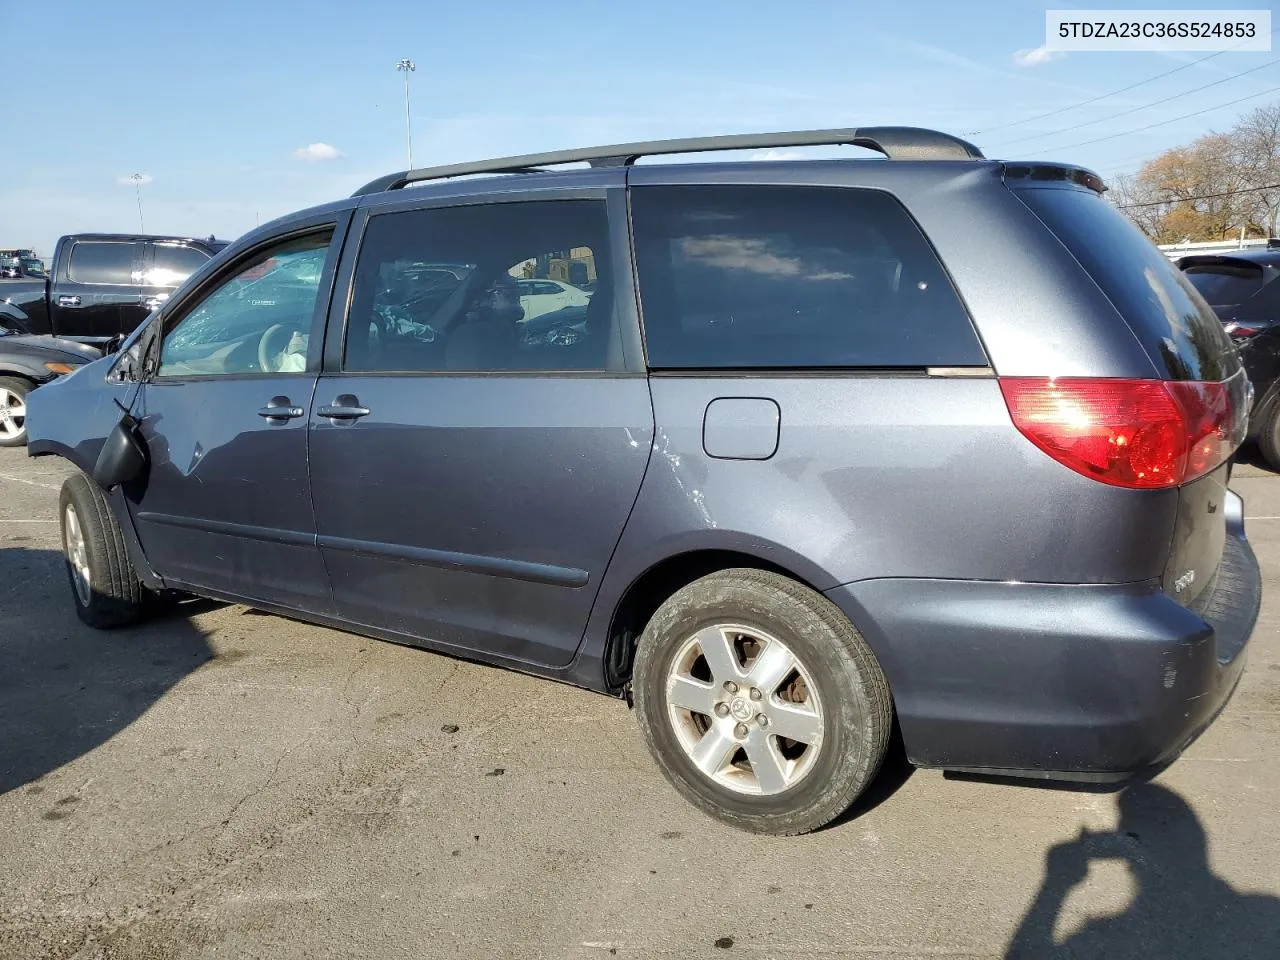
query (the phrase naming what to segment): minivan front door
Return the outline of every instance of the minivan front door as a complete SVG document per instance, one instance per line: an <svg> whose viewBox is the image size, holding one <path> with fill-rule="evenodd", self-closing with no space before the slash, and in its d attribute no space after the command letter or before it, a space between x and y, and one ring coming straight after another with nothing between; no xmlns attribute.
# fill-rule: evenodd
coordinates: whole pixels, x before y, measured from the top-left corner
<svg viewBox="0 0 1280 960"><path fill-rule="evenodd" d="M398 635L544 667L563 667L575 654L605 569L635 501L652 446L653 418L647 378L628 369L620 330L635 323L634 304L615 296L611 277L627 274L616 286L631 290L625 251L612 260L604 190L588 198L393 211L369 216L354 273L345 347L336 313L311 418L311 473L318 537L340 617ZM569 261L579 261L592 280L588 306L533 335L525 331L517 279L540 279Z"/></svg>
<svg viewBox="0 0 1280 960"><path fill-rule="evenodd" d="M315 388L320 336L332 271L330 251L335 227L330 223L247 253L165 318L156 374L144 385L140 412L141 428L150 456L149 472L140 494L132 495L131 508L147 558L168 585L322 614L331 610L327 580L316 544L307 473L307 417Z"/></svg>

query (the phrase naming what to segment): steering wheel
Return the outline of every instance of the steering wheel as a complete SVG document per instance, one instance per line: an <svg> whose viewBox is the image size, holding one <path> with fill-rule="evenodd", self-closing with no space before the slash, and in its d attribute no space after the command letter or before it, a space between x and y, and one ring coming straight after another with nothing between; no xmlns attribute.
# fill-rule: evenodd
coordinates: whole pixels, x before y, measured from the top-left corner
<svg viewBox="0 0 1280 960"><path fill-rule="evenodd" d="M264 372L279 372L269 362L273 354L278 354L283 351L288 342L287 336L283 343L273 349L275 339L282 333L288 335L290 332L281 324L272 324L262 335L258 344L258 353L259 369Z"/></svg>

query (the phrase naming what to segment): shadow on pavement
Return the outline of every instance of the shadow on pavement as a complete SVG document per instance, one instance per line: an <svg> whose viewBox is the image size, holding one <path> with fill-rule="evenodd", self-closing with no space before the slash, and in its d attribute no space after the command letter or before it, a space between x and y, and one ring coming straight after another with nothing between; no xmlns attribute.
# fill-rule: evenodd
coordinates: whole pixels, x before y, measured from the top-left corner
<svg viewBox="0 0 1280 960"><path fill-rule="evenodd" d="M1147 783L1130 788L1117 797L1121 823L1115 831L1094 833L1082 831L1076 839L1051 848L1046 857L1046 877L1010 944L1005 960L1033 960L1037 958L1159 958L1165 960L1176 958L1274 958L1280 955L1280 899L1269 895L1241 893L1213 873L1208 861L1206 835L1192 808L1177 793L1159 784ZM1090 861L1117 860L1127 864L1138 892L1122 914L1091 919L1060 943L1054 940L1054 922L1072 889L1086 880Z"/></svg>
<svg viewBox="0 0 1280 960"><path fill-rule="evenodd" d="M167 616L105 633L83 625L75 615L61 552L40 549L0 548L0 794L30 782L92 750L132 723L178 681L214 656L204 637L183 614L189 612L170 604Z"/></svg>

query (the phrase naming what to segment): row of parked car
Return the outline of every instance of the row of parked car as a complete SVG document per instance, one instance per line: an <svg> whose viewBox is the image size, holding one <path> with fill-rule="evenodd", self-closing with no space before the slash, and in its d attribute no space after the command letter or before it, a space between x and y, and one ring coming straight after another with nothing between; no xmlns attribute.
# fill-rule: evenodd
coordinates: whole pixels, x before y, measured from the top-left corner
<svg viewBox="0 0 1280 960"><path fill-rule="evenodd" d="M42 278L47 275L43 262L29 249L0 249L0 279Z"/></svg>

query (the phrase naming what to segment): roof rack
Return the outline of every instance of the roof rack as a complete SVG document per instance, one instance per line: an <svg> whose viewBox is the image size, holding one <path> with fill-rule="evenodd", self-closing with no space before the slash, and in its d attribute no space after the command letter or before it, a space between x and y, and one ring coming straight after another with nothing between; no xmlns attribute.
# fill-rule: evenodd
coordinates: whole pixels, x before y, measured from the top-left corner
<svg viewBox="0 0 1280 960"><path fill-rule="evenodd" d="M353 197L403 188L411 183L485 173L539 173L543 167L582 162L598 167L629 166L642 156L789 147L849 145L867 148L883 153L889 160L981 160L984 156L975 145L951 135L923 128L889 126L860 129L839 129L719 136L640 142L534 154L416 169L390 174L372 181L353 193Z"/></svg>

